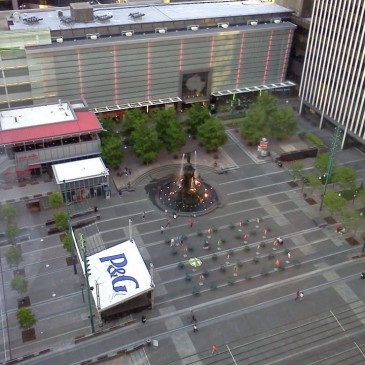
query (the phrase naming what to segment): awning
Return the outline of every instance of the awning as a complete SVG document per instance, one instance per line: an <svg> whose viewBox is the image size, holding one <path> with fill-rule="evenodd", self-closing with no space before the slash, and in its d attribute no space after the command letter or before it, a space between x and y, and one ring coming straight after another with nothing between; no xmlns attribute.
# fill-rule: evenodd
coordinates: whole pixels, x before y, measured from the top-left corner
<svg viewBox="0 0 365 365"><path fill-rule="evenodd" d="M41 164L28 164L28 168L30 169L41 168Z"/></svg>

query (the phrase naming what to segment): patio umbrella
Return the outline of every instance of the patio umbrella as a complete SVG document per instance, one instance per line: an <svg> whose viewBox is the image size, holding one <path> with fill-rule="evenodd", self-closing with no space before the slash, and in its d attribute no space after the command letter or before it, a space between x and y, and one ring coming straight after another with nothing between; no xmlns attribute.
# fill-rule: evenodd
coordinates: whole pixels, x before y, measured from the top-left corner
<svg viewBox="0 0 365 365"><path fill-rule="evenodd" d="M194 257L196 258L193 258L189 259L188 263L193 267L195 267L196 268L201 266L202 265L202 261L198 258Z"/></svg>

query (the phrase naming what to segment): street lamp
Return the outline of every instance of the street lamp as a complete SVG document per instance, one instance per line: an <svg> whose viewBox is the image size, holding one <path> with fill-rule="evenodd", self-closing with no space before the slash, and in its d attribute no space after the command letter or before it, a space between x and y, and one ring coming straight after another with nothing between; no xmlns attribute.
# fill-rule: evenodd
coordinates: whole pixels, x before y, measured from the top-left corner
<svg viewBox="0 0 365 365"><path fill-rule="evenodd" d="M74 270L74 274L76 275L77 274L76 261L74 246L75 244L72 233L72 228L71 224L69 208L68 199L67 189L66 182L67 181L63 180L64 187L64 191L66 207L67 216L68 228L68 233L69 237L71 237L70 251L72 258Z"/></svg>
<svg viewBox="0 0 365 365"><path fill-rule="evenodd" d="M95 333L95 329L91 301L91 290L89 282L89 276L88 265L86 255L86 248L84 236L81 232L79 237L81 245L82 255L83 262L84 266L85 281L87 296L88 303L89 313L91 328L92 333Z"/></svg>

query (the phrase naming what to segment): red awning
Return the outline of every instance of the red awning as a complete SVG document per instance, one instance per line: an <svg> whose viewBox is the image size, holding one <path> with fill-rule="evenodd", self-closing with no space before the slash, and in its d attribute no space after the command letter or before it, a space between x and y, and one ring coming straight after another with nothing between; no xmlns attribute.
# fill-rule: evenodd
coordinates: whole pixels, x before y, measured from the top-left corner
<svg viewBox="0 0 365 365"><path fill-rule="evenodd" d="M32 127L13 129L0 131L0 144L3 145L24 142L33 141L48 138L52 138L85 133L98 132L102 130L102 126L93 112L75 112L77 119L73 121L62 122L49 124L45 124Z"/></svg>
<svg viewBox="0 0 365 365"><path fill-rule="evenodd" d="M30 169L41 168L41 164L28 164L28 168Z"/></svg>

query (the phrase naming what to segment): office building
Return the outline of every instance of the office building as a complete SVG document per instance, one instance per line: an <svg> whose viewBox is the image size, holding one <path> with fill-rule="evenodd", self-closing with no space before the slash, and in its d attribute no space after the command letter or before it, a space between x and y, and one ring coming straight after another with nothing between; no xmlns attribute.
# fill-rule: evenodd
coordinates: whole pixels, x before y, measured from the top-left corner
<svg viewBox="0 0 365 365"><path fill-rule="evenodd" d="M70 8L14 12L7 18L8 30L0 31L0 41L3 47L0 53L0 109L43 103L55 98L68 100L83 97L95 112L106 112L141 107L147 108L162 104L179 104L209 101L211 96L218 97L291 87L295 84L285 78L295 26L289 20L292 11L276 4L253 1L209 2L168 4L137 6L120 5L110 6L92 6L88 3L71 4Z"/></svg>
<svg viewBox="0 0 365 365"><path fill-rule="evenodd" d="M319 115L319 124L321 128L328 122L334 125L339 125L343 131L342 148L348 143L355 142L363 146L365 141L365 29L364 25L365 17L365 0L339 0L337 1L315 1L306 53L302 80L300 86L301 112L308 111Z"/></svg>

